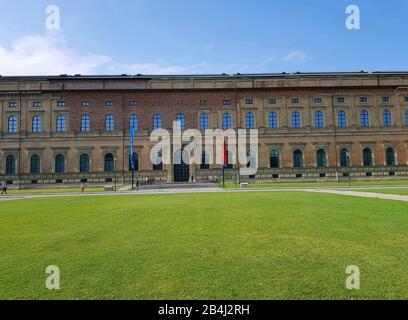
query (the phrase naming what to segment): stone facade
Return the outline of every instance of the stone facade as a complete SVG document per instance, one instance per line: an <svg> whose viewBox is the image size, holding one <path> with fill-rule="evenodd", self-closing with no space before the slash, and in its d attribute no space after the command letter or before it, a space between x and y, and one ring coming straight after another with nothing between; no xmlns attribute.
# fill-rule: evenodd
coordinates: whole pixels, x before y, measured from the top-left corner
<svg viewBox="0 0 408 320"><path fill-rule="evenodd" d="M130 181L129 164L129 120L131 115L138 115L138 127L134 145L140 161L136 178L155 177L156 181L174 181L174 166L163 166L162 170L154 170L150 158L150 151L155 143L150 141L154 114L160 114L163 128L170 130L178 114L184 114L186 128L200 128L200 114L207 114L209 129L222 127L225 112L230 114L233 129L245 128L251 120L259 132L259 171L255 178L259 181L281 181L298 179L317 180L331 180L341 177L388 179L397 176L408 176L408 73L331 73L321 74L214 75L210 76L101 76L0 77L0 179L22 185L34 183L78 183L82 181L101 183L108 181ZM218 165L211 165L209 170L201 170L199 164L189 167L189 174L199 181L220 179L221 171ZM236 167L226 171L227 180L246 179L250 177L238 177ZM85 153L89 158L89 170L81 169L80 157ZM106 115L113 115L113 131L106 130ZM116 166L107 168L105 157L113 154ZM89 131L84 131L82 120L84 115L89 116ZM278 152L278 163L273 168L271 152ZM345 126L341 125L340 111L344 112ZM298 113L299 129L293 116ZM58 124L58 117L63 117L63 123ZM34 124L35 115L41 123ZM301 156L295 160L294 152ZM323 154L319 160L317 152ZM273 112L275 120L270 119ZM55 161L60 155L60 162Z"/></svg>

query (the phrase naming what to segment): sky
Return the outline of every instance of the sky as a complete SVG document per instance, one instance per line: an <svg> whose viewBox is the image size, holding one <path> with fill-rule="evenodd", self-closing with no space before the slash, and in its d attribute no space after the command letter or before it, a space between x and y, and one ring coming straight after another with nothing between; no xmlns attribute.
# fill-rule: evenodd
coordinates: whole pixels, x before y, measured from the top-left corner
<svg viewBox="0 0 408 320"><path fill-rule="evenodd" d="M210 74L298 72L359 71L399 71L408 70L408 0L375 1L371 0L247 0L47 0L0 0L0 75L120 74ZM360 30L350 30L346 28L346 8L350 5L356 5L360 10ZM59 29L48 29L46 22L50 15L45 10L50 4L59 8Z"/></svg>

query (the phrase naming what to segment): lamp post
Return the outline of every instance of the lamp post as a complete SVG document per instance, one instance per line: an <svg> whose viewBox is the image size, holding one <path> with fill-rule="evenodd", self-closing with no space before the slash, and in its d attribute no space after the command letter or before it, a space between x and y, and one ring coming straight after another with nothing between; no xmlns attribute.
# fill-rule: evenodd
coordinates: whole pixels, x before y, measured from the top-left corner
<svg viewBox="0 0 408 320"><path fill-rule="evenodd" d="M115 155L114 160L114 192L117 192L117 188L116 175L116 163L117 159Z"/></svg>

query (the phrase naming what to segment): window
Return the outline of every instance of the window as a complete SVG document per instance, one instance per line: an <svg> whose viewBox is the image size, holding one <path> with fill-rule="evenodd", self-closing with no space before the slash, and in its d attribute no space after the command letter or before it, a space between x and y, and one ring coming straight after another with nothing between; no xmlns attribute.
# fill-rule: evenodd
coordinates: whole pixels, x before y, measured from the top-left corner
<svg viewBox="0 0 408 320"><path fill-rule="evenodd" d="M299 104L300 103L300 99L298 98L292 98L291 101L292 104Z"/></svg>
<svg viewBox="0 0 408 320"><path fill-rule="evenodd" d="M113 106L113 102L111 101L105 101L105 106L108 107L112 107Z"/></svg>
<svg viewBox="0 0 408 320"><path fill-rule="evenodd" d="M361 104L365 104L368 103L368 98L364 96L362 98L361 96L359 100Z"/></svg>
<svg viewBox="0 0 408 320"><path fill-rule="evenodd" d="M208 153L204 151L202 153L200 169L203 170L208 170L210 169L209 158Z"/></svg>
<svg viewBox="0 0 408 320"><path fill-rule="evenodd" d="M345 102L345 98L343 97L337 97L337 103L342 104Z"/></svg>
<svg viewBox="0 0 408 320"><path fill-rule="evenodd" d="M280 154L279 150L273 149L275 150L271 150L270 155L270 167L273 168L280 168Z"/></svg>
<svg viewBox="0 0 408 320"><path fill-rule="evenodd" d="M10 101L8 105L9 107L10 108L16 108L17 107L17 103L13 101L11 103Z"/></svg>
<svg viewBox="0 0 408 320"><path fill-rule="evenodd" d="M349 153L347 149L342 149L340 152L340 166L343 167L349 167L350 165L350 157Z"/></svg>
<svg viewBox="0 0 408 320"><path fill-rule="evenodd" d="M153 130L157 130L162 128L162 119L160 115L159 114L155 114L153 117Z"/></svg>
<svg viewBox="0 0 408 320"><path fill-rule="evenodd" d="M199 126L200 130L207 130L209 128L209 124L208 115L204 113L202 113L199 118Z"/></svg>
<svg viewBox="0 0 408 320"><path fill-rule="evenodd" d="M227 99L225 99L224 101L223 99L223 104L224 106L228 106L231 105L231 100Z"/></svg>
<svg viewBox="0 0 408 320"><path fill-rule="evenodd" d="M15 116L10 116L8 119L8 133L17 133L17 117Z"/></svg>
<svg viewBox="0 0 408 320"><path fill-rule="evenodd" d="M316 98L314 98L314 103L317 104L321 104L322 102L322 98L318 97Z"/></svg>
<svg viewBox="0 0 408 320"><path fill-rule="evenodd" d="M323 112L319 111L316 111L314 117L314 122L315 128L323 128L324 126L324 117Z"/></svg>
<svg viewBox="0 0 408 320"><path fill-rule="evenodd" d="M405 125L408 126L408 110L406 110L405 113Z"/></svg>
<svg viewBox="0 0 408 320"><path fill-rule="evenodd" d="M138 130L138 116L134 114L132 115L130 115L129 120L129 128L133 128L135 132L136 131Z"/></svg>
<svg viewBox="0 0 408 320"><path fill-rule="evenodd" d="M115 130L115 128L114 117L111 115L107 115L105 118L105 130L109 132L111 132Z"/></svg>
<svg viewBox="0 0 408 320"><path fill-rule="evenodd" d="M338 122L338 127L343 128L345 128L347 125L347 119L345 111L341 110L337 112L338 120L337 118Z"/></svg>
<svg viewBox="0 0 408 320"><path fill-rule="evenodd" d="M89 155L84 153L85 154L81 154L80 159L80 172L83 173L89 173L90 171L90 160Z"/></svg>
<svg viewBox="0 0 408 320"><path fill-rule="evenodd" d="M253 105L253 99L246 99L246 104L249 105Z"/></svg>
<svg viewBox="0 0 408 320"><path fill-rule="evenodd" d="M232 118L231 114L227 112L223 114L223 119L222 128L225 129L231 129L232 127ZM408 111L407 112L408 114Z"/></svg>
<svg viewBox="0 0 408 320"><path fill-rule="evenodd" d="M363 165L366 166L372 166L373 164L372 150L369 148L365 148L363 151Z"/></svg>
<svg viewBox="0 0 408 320"><path fill-rule="evenodd" d="M41 107L41 102L37 101L36 101L32 103L32 105L34 108L38 108Z"/></svg>
<svg viewBox="0 0 408 320"><path fill-rule="evenodd" d="M407 102L408 102L408 96L406 96L405 98L404 96L404 101Z"/></svg>
<svg viewBox="0 0 408 320"><path fill-rule="evenodd" d="M39 155L35 154L36 155L32 155L31 159L30 168L30 172L33 174L39 174L40 172L40 159Z"/></svg>
<svg viewBox="0 0 408 320"><path fill-rule="evenodd" d="M368 127L369 125L369 114L367 110L362 110L360 113L360 126L363 127Z"/></svg>
<svg viewBox="0 0 408 320"><path fill-rule="evenodd" d="M293 113L292 111L292 128L299 128L301 127L301 123L300 114L298 111L294 111Z"/></svg>
<svg viewBox="0 0 408 320"><path fill-rule="evenodd" d="M385 110L383 113L383 125L386 126L392 126L392 116L390 111L389 110Z"/></svg>
<svg viewBox="0 0 408 320"><path fill-rule="evenodd" d="M65 105L65 101L59 100L61 101L57 101L57 107L64 107Z"/></svg>
<svg viewBox="0 0 408 320"><path fill-rule="evenodd" d="M178 114L176 118L176 119L177 127L176 125L177 130L185 130L185 118L184 114Z"/></svg>
<svg viewBox="0 0 408 320"><path fill-rule="evenodd" d="M233 165L234 161L233 155L231 151L227 151L226 162L224 165L225 169L233 169Z"/></svg>
<svg viewBox="0 0 408 320"><path fill-rule="evenodd" d="M133 166L133 171L138 171L139 169L139 160L138 155L137 153L133 153L133 162L134 168ZM132 165L131 161L132 159L130 154L129 157L129 171L132 171Z"/></svg>
<svg viewBox="0 0 408 320"><path fill-rule="evenodd" d="M255 127L254 113L250 112L248 112L245 117L246 123L246 129L254 129Z"/></svg>
<svg viewBox="0 0 408 320"><path fill-rule="evenodd" d="M270 98L272 99L268 99L268 104L271 105L276 105L277 103L277 99L275 98Z"/></svg>
<svg viewBox="0 0 408 320"><path fill-rule="evenodd" d="M301 150L295 150L293 154L293 164L294 168L299 168L303 167L303 155Z"/></svg>
<svg viewBox="0 0 408 320"><path fill-rule="evenodd" d="M384 97L382 97L382 102L386 104L390 103L391 99L390 101L390 97L386 96Z"/></svg>
<svg viewBox="0 0 408 320"><path fill-rule="evenodd" d="M90 130L90 117L87 115L83 115L81 118L81 132L89 132Z"/></svg>
<svg viewBox="0 0 408 320"><path fill-rule="evenodd" d="M326 151L323 149L319 149L316 154L316 160L317 166L318 168L322 168L327 166Z"/></svg>
<svg viewBox="0 0 408 320"><path fill-rule="evenodd" d="M6 158L6 174L11 175L16 173L16 165L15 157L12 155L8 155Z"/></svg>
<svg viewBox="0 0 408 320"><path fill-rule="evenodd" d="M56 130L58 132L65 132L66 130L66 120L64 116L60 115L58 115L56 121L57 125Z"/></svg>
<svg viewBox="0 0 408 320"><path fill-rule="evenodd" d="M163 164L162 153L161 151L155 154L154 153L153 162L153 171L162 171L163 169Z"/></svg>
<svg viewBox="0 0 408 320"><path fill-rule="evenodd" d="M42 132L42 121L40 116L38 115L34 115L32 119L32 132L34 133L38 133Z"/></svg>
<svg viewBox="0 0 408 320"><path fill-rule="evenodd" d="M137 107L138 105L138 101L135 100L131 100L130 102L130 106L133 107Z"/></svg>
<svg viewBox="0 0 408 320"><path fill-rule="evenodd" d="M105 155L104 162L104 171L107 172L114 172L115 170L115 162L114 155L111 153L109 153Z"/></svg>
<svg viewBox="0 0 408 320"><path fill-rule="evenodd" d="M65 158L62 154L58 154L55 158L55 173L64 173L65 171Z"/></svg>
<svg viewBox="0 0 408 320"><path fill-rule="evenodd" d="M396 165L395 152L394 148L390 147L386 149L386 165L389 166L394 166Z"/></svg>
<svg viewBox="0 0 408 320"><path fill-rule="evenodd" d="M270 112L269 115L269 128L277 128L278 126L278 118L276 113L274 112Z"/></svg>
<svg viewBox="0 0 408 320"><path fill-rule="evenodd" d="M90 106L90 102L88 101L82 101L81 103L82 107L89 107Z"/></svg>

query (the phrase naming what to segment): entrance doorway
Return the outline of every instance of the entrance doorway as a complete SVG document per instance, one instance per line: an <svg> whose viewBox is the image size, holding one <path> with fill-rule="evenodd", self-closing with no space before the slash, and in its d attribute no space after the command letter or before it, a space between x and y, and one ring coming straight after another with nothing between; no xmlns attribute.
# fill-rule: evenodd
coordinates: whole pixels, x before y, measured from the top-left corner
<svg viewBox="0 0 408 320"><path fill-rule="evenodd" d="M189 156L188 155L187 152L178 150L175 154L174 161L175 159L174 170L174 181L177 182L189 182L189 177L190 179L189 172L189 165L184 162L183 159L182 154L185 153L185 157Z"/></svg>

